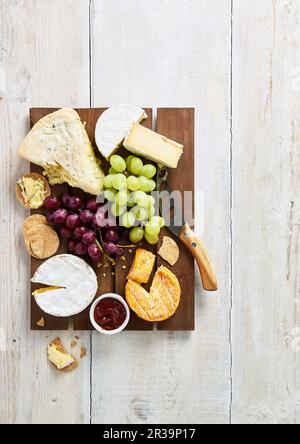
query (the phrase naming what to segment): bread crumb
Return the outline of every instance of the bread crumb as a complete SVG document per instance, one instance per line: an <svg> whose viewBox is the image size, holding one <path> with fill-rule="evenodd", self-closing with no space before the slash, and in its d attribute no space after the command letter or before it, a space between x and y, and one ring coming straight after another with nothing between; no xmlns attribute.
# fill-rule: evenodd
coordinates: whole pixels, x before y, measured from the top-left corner
<svg viewBox="0 0 300 444"><path fill-rule="evenodd" d="M45 321L43 317L35 324L40 327L44 327L45 325Z"/></svg>
<svg viewBox="0 0 300 444"><path fill-rule="evenodd" d="M126 270L124 269L128 268L124 265L122 267L122 269Z"/></svg>

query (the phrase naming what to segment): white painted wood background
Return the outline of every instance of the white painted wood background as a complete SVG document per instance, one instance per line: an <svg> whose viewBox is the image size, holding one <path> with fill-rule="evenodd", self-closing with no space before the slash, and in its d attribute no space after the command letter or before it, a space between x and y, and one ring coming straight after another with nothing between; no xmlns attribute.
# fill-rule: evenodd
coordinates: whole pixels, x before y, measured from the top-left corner
<svg viewBox="0 0 300 444"><path fill-rule="evenodd" d="M0 181L0 423L272 423L287 424L300 423L300 197L299 193L300 179L300 0L0 0L0 152L1 158ZM205 191L205 231L203 236L216 265L220 289L215 295L203 293L198 281L196 296L197 330L191 334L159 332L127 333L111 338L87 333L79 335L89 351L76 373L60 375L46 361L45 350L54 333L29 332L29 263L19 232L25 214L13 197L16 180L28 166L17 157L16 151L29 126L28 112L29 106L107 106L120 102L130 102L143 106L196 106L197 189ZM60 335L67 344L73 336L72 331ZM197 222L200 227L200 206L198 202Z"/></svg>

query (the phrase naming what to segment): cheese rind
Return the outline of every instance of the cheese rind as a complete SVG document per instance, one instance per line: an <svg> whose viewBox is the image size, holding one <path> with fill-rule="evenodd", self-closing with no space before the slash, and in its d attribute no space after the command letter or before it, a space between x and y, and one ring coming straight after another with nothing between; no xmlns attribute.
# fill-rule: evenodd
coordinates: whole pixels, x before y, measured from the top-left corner
<svg viewBox="0 0 300 444"><path fill-rule="evenodd" d="M124 140L130 129L131 125L135 122L139 123L143 120L148 117L143 109L133 105L127 104L122 104L108 108L101 116L96 124L95 135L96 144L101 154L107 159L117 150Z"/></svg>
<svg viewBox="0 0 300 444"><path fill-rule="evenodd" d="M130 131L124 142L124 145L127 150L135 154L171 168L177 168L181 156L183 152L183 145L169 139L144 127L140 124L134 123L132 126Z"/></svg>
<svg viewBox="0 0 300 444"><path fill-rule="evenodd" d="M104 175L95 156L93 148L83 124L78 114L75 110L68 108L63 108L44 117L35 124L24 140L19 149L19 156L37 165L43 167L51 185L67 182L71 187L77 187L90 194L97 195L103 191L103 187Z"/></svg>

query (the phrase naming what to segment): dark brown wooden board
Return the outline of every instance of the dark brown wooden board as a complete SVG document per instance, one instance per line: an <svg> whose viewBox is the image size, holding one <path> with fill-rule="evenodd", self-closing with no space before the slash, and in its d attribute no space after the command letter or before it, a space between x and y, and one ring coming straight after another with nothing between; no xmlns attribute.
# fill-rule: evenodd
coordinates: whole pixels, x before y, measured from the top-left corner
<svg viewBox="0 0 300 444"><path fill-rule="evenodd" d="M180 162L179 168L182 174L178 175L175 171L170 170L169 184L173 190L183 191L188 190L194 191L194 109L189 109L158 109L157 131L185 145L185 153ZM182 286L184 290L181 303L178 311L172 319L159 324L158 328L162 330L194 330L194 264L193 259L187 252L184 246L180 244L181 252L180 260L174 268L169 266L179 277ZM117 261L115 269L109 264L100 268L94 267L98 280L99 288L96 297L107 292L116 292L124 295L126 277L135 253L135 248L126 248L124 258ZM72 319L52 317L42 312L31 296L31 330L67 330L71 321L75 330L93 330L89 318L89 308ZM98 108L96 109L77 109L82 121L86 123L86 130L98 156L99 153L95 145L94 133L96 122L106 108ZM132 313L130 323L126 329L140 331L153 329L153 324L142 320ZM31 127L46 115L57 110L53 108L34 108L30 110ZM60 196L70 188L67 184L52 186L53 194ZM31 277L42 262L31 257ZM149 117L143 124L152 129L152 109L145 109ZM59 249L58 254L67 253L66 243L62 242ZM31 164L30 171L42 173L42 169ZM43 317L45 321L45 328L39 327L35 324ZM157 249L146 244L141 244L156 253ZM109 166L107 162L103 160L103 166L105 173ZM157 265L166 264L162 259L158 258ZM32 292L40 286L36 284L32 284ZM146 289L150 288L153 275ZM84 194L79 189L75 193ZM162 239L164 231L160 234Z"/></svg>
<svg viewBox="0 0 300 444"><path fill-rule="evenodd" d="M169 189L173 191L181 191L184 201L184 191L190 191L194 194L194 108L163 108L158 110L157 115L157 132L184 145L184 152L179 162L177 169L169 169L168 182ZM194 258L177 237L170 232L166 227L161 234L158 249L161 245L163 235L167 235L175 240L180 248L180 256L178 262L172 267L158 255L158 266L163 265L169 268L178 278L180 282L182 291L181 301L178 309L174 316L165 321L158 324L158 330L190 331L194 330L195 292Z"/></svg>

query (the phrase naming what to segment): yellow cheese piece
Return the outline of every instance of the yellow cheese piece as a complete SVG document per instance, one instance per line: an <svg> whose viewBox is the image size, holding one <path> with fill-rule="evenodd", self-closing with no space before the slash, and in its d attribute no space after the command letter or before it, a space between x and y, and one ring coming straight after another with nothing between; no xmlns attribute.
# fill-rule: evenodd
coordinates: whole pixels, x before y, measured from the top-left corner
<svg viewBox="0 0 300 444"><path fill-rule="evenodd" d="M54 364L57 368L59 370L61 370L65 369L75 363L75 358L70 354L65 351L61 344L57 341L53 341L48 347L48 358L50 362Z"/></svg>
<svg viewBox="0 0 300 444"><path fill-rule="evenodd" d="M183 151L184 146L148 129L137 123L134 123L131 128L130 132L124 143L125 148L130 152L171 168L177 168L178 163Z"/></svg>
<svg viewBox="0 0 300 444"><path fill-rule="evenodd" d="M33 293L33 296L39 294L47 293L47 292L56 290L61 289L65 288L64 287L54 286L50 286L52 287L41 288L37 290L36 289Z"/></svg>
<svg viewBox="0 0 300 444"><path fill-rule="evenodd" d="M141 284L143 283L147 284L149 280L154 267L155 263L156 256L149 251L140 248L136 250L136 254L129 273L127 279L135 281Z"/></svg>
<svg viewBox="0 0 300 444"><path fill-rule="evenodd" d="M45 199L46 192L43 181L41 179L35 180L32 178L25 176L17 182L21 189L21 193L25 203L29 205L31 209L36 209L40 208L43 203Z"/></svg>

